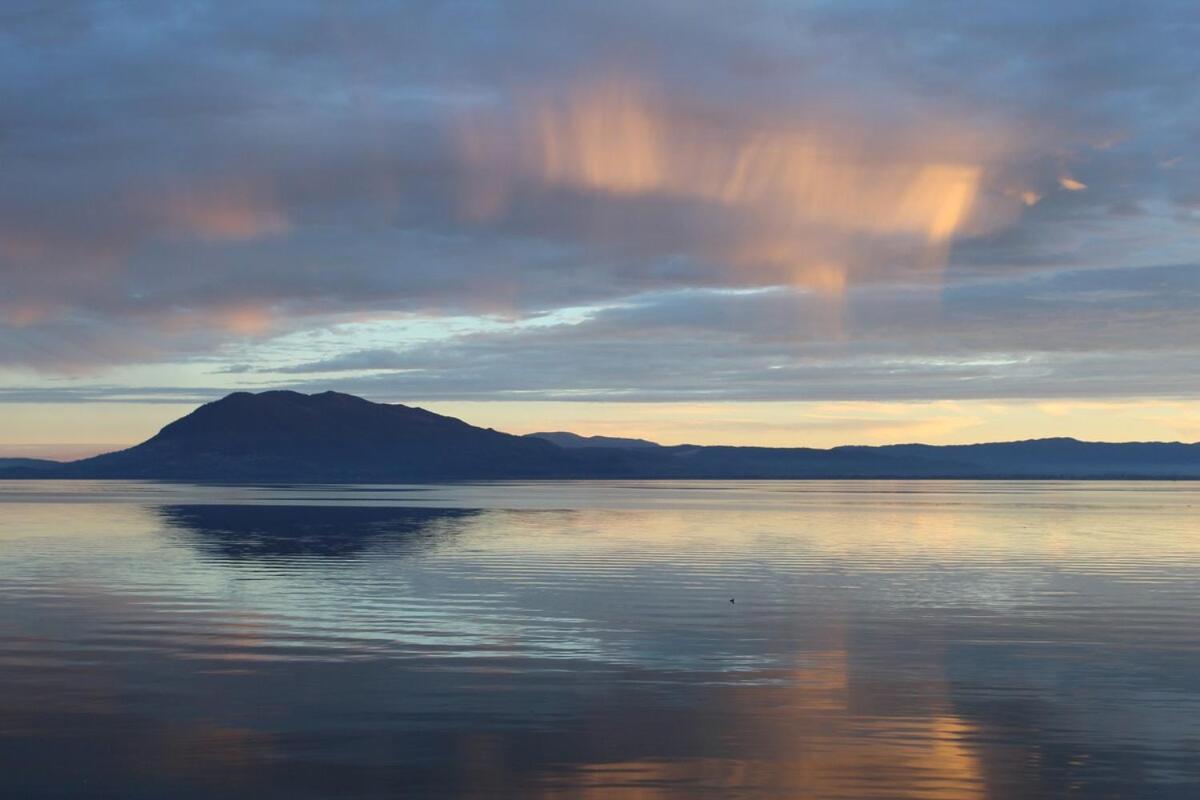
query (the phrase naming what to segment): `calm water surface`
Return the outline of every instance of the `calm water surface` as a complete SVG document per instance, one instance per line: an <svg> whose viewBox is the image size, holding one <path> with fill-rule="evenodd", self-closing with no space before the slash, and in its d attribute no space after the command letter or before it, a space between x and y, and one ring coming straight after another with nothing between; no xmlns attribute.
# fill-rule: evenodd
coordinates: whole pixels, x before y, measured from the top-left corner
<svg viewBox="0 0 1200 800"><path fill-rule="evenodd" d="M1197 798L1200 789L1200 484L896 482L515 483L447 486L209 487L111 482L7 482L0 488L0 795L14 798L757 798Z"/></svg>

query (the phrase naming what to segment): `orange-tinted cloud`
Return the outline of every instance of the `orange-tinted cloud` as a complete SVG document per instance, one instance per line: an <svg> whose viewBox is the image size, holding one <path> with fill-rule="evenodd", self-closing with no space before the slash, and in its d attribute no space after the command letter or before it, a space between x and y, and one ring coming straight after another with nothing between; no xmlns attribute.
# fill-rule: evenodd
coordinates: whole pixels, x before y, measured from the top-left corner
<svg viewBox="0 0 1200 800"><path fill-rule="evenodd" d="M246 336L259 335L269 330L274 319L269 309L251 306L229 308L218 312L214 315L219 325L224 329L232 333Z"/></svg>
<svg viewBox="0 0 1200 800"><path fill-rule="evenodd" d="M289 219L269 188L248 180L234 179L206 187L168 190L150 201L157 206L169 229L177 233L211 241L238 241L285 233L290 227Z"/></svg>
<svg viewBox="0 0 1200 800"><path fill-rule="evenodd" d="M719 211L723 228L672 245L738 269L779 273L798 284L832 294L841 293L855 269L865 266L864 241L881 240L903 244L917 267L943 261L947 243L963 231L987 228L1018 214L1020 200L999 195L988 204L978 204L990 161L1007 145L993 135L982 135L948 123L914 137L903 132L884 140L835 121L753 120L732 124L673 109L636 81L607 81L575 87L565 98L530 94L518 101L516 122L507 128L495 119L469 119L460 136L460 154L471 172L484 176L470 184L463 205L470 216L502 215L512 185L529 184L580 190L611 197L654 197L697 204ZM997 215L997 202L1007 210Z"/></svg>
<svg viewBox="0 0 1200 800"><path fill-rule="evenodd" d="M37 302L26 302L4 309L0 316L4 323L9 326L19 328L32 326L51 318L55 314L57 309L50 304Z"/></svg>
<svg viewBox="0 0 1200 800"><path fill-rule="evenodd" d="M163 330L173 333L198 330L219 332L236 336L259 336L271 331L277 317L269 306L246 303L207 308L179 310L155 319L157 325Z"/></svg>

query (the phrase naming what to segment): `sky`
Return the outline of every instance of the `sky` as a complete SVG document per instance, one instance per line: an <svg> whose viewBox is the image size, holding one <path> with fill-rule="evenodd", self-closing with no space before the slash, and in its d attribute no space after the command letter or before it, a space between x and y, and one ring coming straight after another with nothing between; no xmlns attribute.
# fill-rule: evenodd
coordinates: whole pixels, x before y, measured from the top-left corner
<svg viewBox="0 0 1200 800"><path fill-rule="evenodd" d="M1098 440L1200 440L1200 4L1192 2L940 2L729 0L428 2L115 2L6 0L0 21L0 455L80 456L137 442L197 405L235 390L336 390L423 407L508 431L560 430L697 443L804 445L987 441L1066 435Z"/></svg>

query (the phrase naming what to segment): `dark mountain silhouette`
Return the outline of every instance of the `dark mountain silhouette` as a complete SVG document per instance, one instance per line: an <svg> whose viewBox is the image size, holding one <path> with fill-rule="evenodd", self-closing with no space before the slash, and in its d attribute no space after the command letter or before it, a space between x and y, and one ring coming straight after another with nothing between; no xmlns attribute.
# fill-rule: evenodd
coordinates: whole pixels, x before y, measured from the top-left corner
<svg viewBox="0 0 1200 800"><path fill-rule="evenodd" d="M163 428L154 438L132 448L71 463L60 470L65 477L97 477L343 482L555 477L572 474L573 462L562 450L549 443L471 426L463 421L408 406L373 403L358 397L332 392L308 395L284 390L254 394L239 392L208 404Z"/></svg>
<svg viewBox="0 0 1200 800"><path fill-rule="evenodd" d="M526 434L526 438L537 438L547 440L560 447L569 449L580 448L657 448L662 446L646 439L599 436L586 436L564 431L555 432L538 432Z"/></svg>
<svg viewBox="0 0 1200 800"><path fill-rule="evenodd" d="M60 462L40 459L24 458L0 458L0 478L24 478L31 479L57 477L57 472L65 465Z"/></svg>
<svg viewBox="0 0 1200 800"><path fill-rule="evenodd" d="M865 449L896 457L941 458L974 465L989 474L1044 477L1067 476L1102 477L1200 477L1200 443L1129 442L1125 443L1086 442L1071 438L1061 437L988 444L930 446L918 444L884 446L873 448L839 448L845 450Z"/></svg>
<svg viewBox="0 0 1200 800"><path fill-rule="evenodd" d="M129 449L48 468L19 467L0 471L2 477L116 478L217 481L374 482L547 478L1175 478L1200 479L1200 444L1164 443L1097 443L1061 438L985 444L940 446L913 444L874 447L849 446L830 449L660 445L645 441L560 433L516 436L474 426L418 408L376 403L336 392L308 395L283 390L254 394L239 392L205 405L164 428L150 440Z"/></svg>
<svg viewBox="0 0 1200 800"><path fill-rule="evenodd" d="M61 462L43 459L15 457L17 458L0 458L0 470L18 469L25 470L40 470L51 469L62 466Z"/></svg>

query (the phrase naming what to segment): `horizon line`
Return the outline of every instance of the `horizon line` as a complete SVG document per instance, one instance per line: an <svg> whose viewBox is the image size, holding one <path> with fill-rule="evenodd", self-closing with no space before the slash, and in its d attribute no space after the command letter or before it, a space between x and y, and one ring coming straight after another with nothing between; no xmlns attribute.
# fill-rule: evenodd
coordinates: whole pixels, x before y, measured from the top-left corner
<svg viewBox="0 0 1200 800"><path fill-rule="evenodd" d="M873 449L905 446L954 447L1024 443L1042 441L1068 440L1088 444L1133 445L1172 445L1191 446L1200 445L1200 441L1139 439L1121 440L1082 438L1069 435L1038 436L1008 439L947 441L936 443L908 440L871 444L849 442L825 447L801 444L773 445L734 443L698 444L690 442L664 443L644 435L601 433L584 433L579 430L543 430L522 432L500 431L515 436L569 434L585 438L642 440L665 448L688 447L721 447L789 450L794 449L828 451L846 448L868 448ZM156 434L146 439L121 443L75 442L33 442L6 444L0 442L0 459L30 459L68 463L134 447ZM332 394L355 398L375 405L402 406L460 419L449 414L442 414L425 406L399 402L383 402L336 390L306 393L290 389L265 389L259 391L235 390L215 399L196 404L193 410L238 395L292 394L307 397ZM463 418L465 423L478 427L489 427L475 424ZM176 419L188 416L189 412Z"/></svg>

